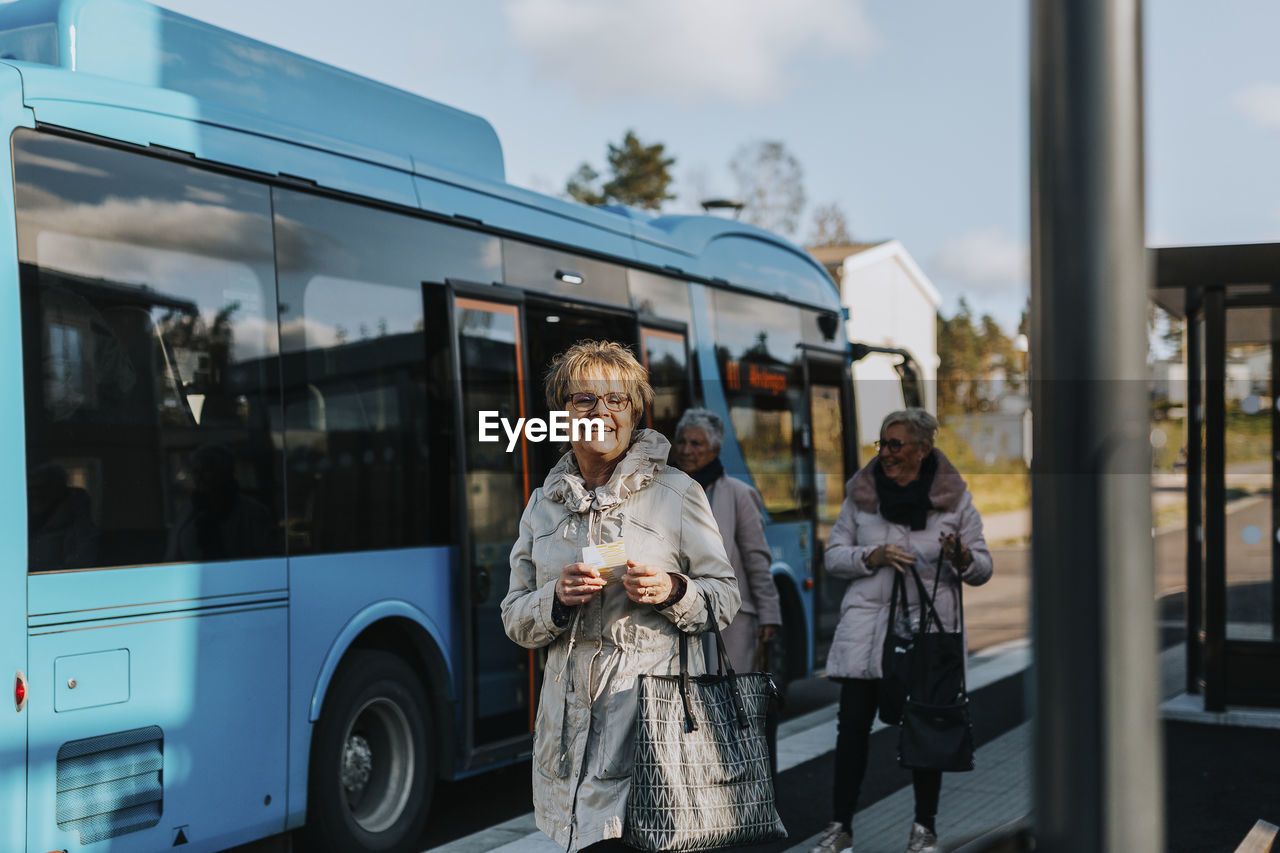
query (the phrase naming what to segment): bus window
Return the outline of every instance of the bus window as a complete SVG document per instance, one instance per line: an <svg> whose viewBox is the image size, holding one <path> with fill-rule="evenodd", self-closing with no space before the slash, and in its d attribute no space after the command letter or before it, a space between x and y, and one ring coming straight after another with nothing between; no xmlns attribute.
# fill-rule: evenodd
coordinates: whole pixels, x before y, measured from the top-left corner
<svg viewBox="0 0 1280 853"><path fill-rule="evenodd" d="M626 270L621 266L571 253L551 249L511 239L503 240L503 256L505 271L502 281L510 286L542 292L556 297L577 300L587 298L596 302L621 306L628 305ZM494 276L480 281L497 281L500 277Z"/></svg>
<svg viewBox="0 0 1280 853"><path fill-rule="evenodd" d="M23 325L29 516L29 571L265 556L282 553L282 484L276 465L272 424L277 344L269 197L265 187L156 158L20 129L13 137Z"/></svg>
<svg viewBox="0 0 1280 853"><path fill-rule="evenodd" d="M809 454L808 411L804 393L803 368L798 356L801 316L798 308L726 291L714 291L714 301L717 360L732 423L748 469L773 521L807 518L806 511L811 498L807 460Z"/></svg>
<svg viewBox="0 0 1280 853"><path fill-rule="evenodd" d="M445 391L426 382L432 362L448 357L438 334L423 334L429 324L444 323L444 318L423 313L423 273L486 280L498 275L497 239L389 213L285 190L274 191L279 273L288 491L288 541L291 554L326 553L444 543L453 533L452 492L443 486L451 477L452 406L446 401L428 402Z"/></svg>
<svg viewBox="0 0 1280 853"><path fill-rule="evenodd" d="M648 369L650 382L655 392L653 405L647 414L647 426L660 432L675 444L675 427L684 411L691 406L688 357L685 334L644 327L641 331L643 364Z"/></svg>
<svg viewBox="0 0 1280 853"><path fill-rule="evenodd" d="M643 317L648 316L681 323L687 327L692 325L692 311L690 303L689 286L686 281L672 278L645 271L630 269L628 275L631 307Z"/></svg>

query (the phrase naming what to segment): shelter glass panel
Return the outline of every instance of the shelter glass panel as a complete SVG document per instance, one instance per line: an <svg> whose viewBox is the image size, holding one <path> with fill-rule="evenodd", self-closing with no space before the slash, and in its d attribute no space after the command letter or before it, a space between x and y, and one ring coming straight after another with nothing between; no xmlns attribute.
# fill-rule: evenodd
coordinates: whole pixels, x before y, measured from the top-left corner
<svg viewBox="0 0 1280 853"><path fill-rule="evenodd" d="M1226 633L1227 639L1270 641L1273 637L1273 569L1280 544L1273 505L1273 474L1277 412L1274 390L1274 348L1279 337L1276 332L1280 311L1274 308L1252 307L1226 310L1225 404L1226 408L1225 433L1227 508L1226 552L1227 612Z"/></svg>

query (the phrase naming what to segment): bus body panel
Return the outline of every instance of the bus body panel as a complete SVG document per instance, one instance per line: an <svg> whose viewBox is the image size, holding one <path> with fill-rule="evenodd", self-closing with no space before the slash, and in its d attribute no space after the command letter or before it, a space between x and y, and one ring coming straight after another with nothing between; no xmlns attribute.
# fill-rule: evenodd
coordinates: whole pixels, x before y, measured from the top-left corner
<svg viewBox="0 0 1280 853"><path fill-rule="evenodd" d="M806 581L813 579L815 542L812 521L789 521L766 524L766 540L770 548L774 562L772 568L777 583L778 575L784 575L797 594L805 616L805 625L814 625L814 597L812 592L806 588ZM812 630L804 630L806 672L793 673L793 677L805 677L812 674L814 642Z"/></svg>
<svg viewBox="0 0 1280 853"><path fill-rule="evenodd" d="M591 217L581 216L581 205L573 205L580 210L555 210L556 205L544 204L536 206L520 199L505 186L500 193L495 188L475 189L456 183L420 177L414 177L422 210L474 220L494 229L572 246L590 246L592 251L613 255L625 260L634 260L633 244L629 230L618 230L610 215L597 212ZM618 219L617 225L626 225L625 220ZM570 203L560 202L568 209Z"/></svg>
<svg viewBox="0 0 1280 853"><path fill-rule="evenodd" d="M305 814L312 725L318 720L329 683L354 639L371 625L386 619L409 619L427 632L439 649L448 667L457 659L458 627L450 591L457 560L453 548L435 547L356 554L332 554L290 558L290 671L295 674L290 684L289 741L289 824L300 823ZM433 686L446 691L458 712L456 670L451 668L448 684ZM413 650L403 649L406 659L412 659ZM456 732L461 720L451 721Z"/></svg>
<svg viewBox="0 0 1280 853"><path fill-rule="evenodd" d="M112 851L151 851L172 846L180 827L192 850L215 850L283 830L286 799L287 599L281 594L242 597L239 603L203 607L198 587L226 570L274 567L268 574L283 575L283 559L248 565L233 563L160 567L186 578L192 588L186 601L156 603L124 616L90 611L62 613L63 622L30 628L31 696L29 710L28 850L74 849L87 842L69 820L87 808L86 795L58 794L73 774L72 760L59 758L75 742L158 726L163 767L147 800L161 811L151 826L107 839ZM32 597L44 599L56 592L74 600L77 585L104 590L103 600L144 599L150 591L144 581L156 576L147 569L122 568L31 576ZM107 791L113 811L122 814L132 806L121 791ZM174 584L166 584L160 595L176 595Z"/></svg>
<svg viewBox="0 0 1280 853"><path fill-rule="evenodd" d="M168 614L278 601L288 596L285 562L277 557L212 564L166 564L136 567L37 573L29 576L28 585L30 623L33 628L54 626L91 627L99 621L124 618L162 618Z"/></svg>
<svg viewBox="0 0 1280 853"><path fill-rule="evenodd" d="M286 125L311 136L314 144L364 159L405 168L410 155L497 182L505 180L501 147L492 126L480 117L173 12L134 0L67 0L51 2L25 0L14 10L5 10L6 29L40 26L50 45L25 42L6 45L7 54L136 84L182 92L202 101L235 109L241 115L233 124L273 136L275 128Z"/></svg>
<svg viewBox="0 0 1280 853"><path fill-rule="evenodd" d="M21 65L27 102L40 122L139 145L157 145L191 154L200 159L273 176L283 174L314 181L317 185L407 207L417 207L418 201L410 176L404 171L322 151L292 142L220 126L208 106L181 94L142 88L108 79L79 76L41 66Z"/></svg>
<svg viewBox="0 0 1280 853"><path fill-rule="evenodd" d="M26 561L27 511L24 489L18 485L25 481L25 441L23 379L21 369L22 352L13 181L0 181L0 295L0 363L10 369L0 370L0 459L4 460L3 481L12 487L0 492L0 537L8 544L0 573L0 676L5 692L0 704L0 849L18 851L26 848L26 760L28 711L18 712L14 690L19 672L28 675ZM0 113L13 122L31 126L29 113L23 108L20 76L10 68L0 69ZM12 174L10 149L6 146L1 157L7 174Z"/></svg>

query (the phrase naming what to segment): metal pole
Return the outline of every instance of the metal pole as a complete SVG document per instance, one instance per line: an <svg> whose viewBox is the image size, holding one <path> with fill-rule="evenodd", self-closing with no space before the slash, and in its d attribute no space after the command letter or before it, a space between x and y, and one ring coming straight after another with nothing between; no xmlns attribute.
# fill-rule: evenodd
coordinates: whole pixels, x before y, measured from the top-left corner
<svg viewBox="0 0 1280 853"><path fill-rule="evenodd" d="M1146 382L1147 261L1144 249L1141 99L1141 17L1139 0L1041 0L1032 5L1032 343L1039 376L1033 387L1033 610L1035 654L1035 825L1038 851L1153 853L1163 850L1163 801L1150 498L1150 453Z"/></svg>
<svg viewBox="0 0 1280 853"><path fill-rule="evenodd" d="M1185 417L1187 458L1186 470L1186 498L1189 522L1186 533L1186 638L1185 642L1186 668L1186 689L1189 694L1200 695L1204 656L1203 619L1204 563L1203 559L1204 525L1202 472L1204 463L1203 430L1204 408L1202 375L1204 371L1203 305L1200 290L1186 287L1185 359L1187 366L1187 413Z"/></svg>

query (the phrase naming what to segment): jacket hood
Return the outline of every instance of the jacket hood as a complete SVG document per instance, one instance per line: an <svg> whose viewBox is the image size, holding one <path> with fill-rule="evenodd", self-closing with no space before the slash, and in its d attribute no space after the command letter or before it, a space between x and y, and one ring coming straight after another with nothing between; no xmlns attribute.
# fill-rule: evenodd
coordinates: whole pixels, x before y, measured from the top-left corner
<svg viewBox="0 0 1280 853"><path fill-rule="evenodd" d="M669 440L655 430L643 429L637 431L630 447L613 472L608 482L592 491L586 488L573 450L568 451L549 473L543 485L544 496L551 500L564 504L569 511L579 513L592 509L599 511L607 510L621 503L630 495L648 485L665 465L671 448Z"/></svg>
<svg viewBox="0 0 1280 853"><path fill-rule="evenodd" d="M955 467L936 446L930 453L937 459L937 470L928 496L934 509L951 512L967 490L967 485ZM874 466L880 464L877 455L853 476L846 487L846 495L860 511L870 513L878 513L878 497L875 486Z"/></svg>

